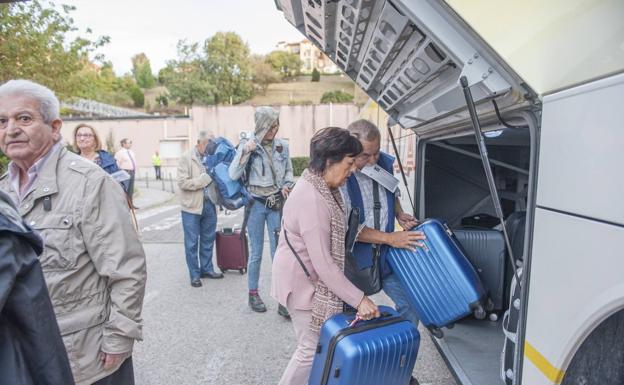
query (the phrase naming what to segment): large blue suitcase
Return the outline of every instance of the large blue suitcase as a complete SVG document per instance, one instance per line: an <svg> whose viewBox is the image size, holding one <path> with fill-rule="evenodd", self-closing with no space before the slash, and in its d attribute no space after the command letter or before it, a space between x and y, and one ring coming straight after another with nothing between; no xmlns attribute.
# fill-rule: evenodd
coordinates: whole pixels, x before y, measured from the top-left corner
<svg viewBox="0 0 624 385"><path fill-rule="evenodd" d="M390 248L387 258L393 272L398 278L407 294L409 301L419 316L424 325L429 328L435 337L442 337L443 333L440 328L451 325L456 321L472 313L478 318L484 318L486 314L483 307L483 302L485 298L485 291L477 273L462 251L449 228L438 220L429 219L419 225L414 231L421 231L425 234L424 247L418 248L415 252L405 249Z"/></svg>
<svg viewBox="0 0 624 385"><path fill-rule="evenodd" d="M386 306L378 306L383 316L375 320L358 322L353 327L349 326L355 317L355 313L342 313L334 316L327 320L322 327L308 385L408 385L418 352L420 336L414 324L399 316L394 309Z"/></svg>

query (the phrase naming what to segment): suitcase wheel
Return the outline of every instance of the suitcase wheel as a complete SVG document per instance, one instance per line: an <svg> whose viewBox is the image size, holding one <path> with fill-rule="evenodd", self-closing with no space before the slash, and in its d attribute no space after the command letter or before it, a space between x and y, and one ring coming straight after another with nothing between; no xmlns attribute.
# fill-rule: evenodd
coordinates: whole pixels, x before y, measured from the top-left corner
<svg viewBox="0 0 624 385"><path fill-rule="evenodd" d="M444 334L442 330L440 328L433 326L429 326L428 328L431 334L438 339L439 339L443 338Z"/></svg>
<svg viewBox="0 0 624 385"><path fill-rule="evenodd" d="M475 318L481 320L485 319L486 315L487 315L485 309L480 305L479 305L474 309L473 314Z"/></svg>
<svg viewBox="0 0 624 385"><path fill-rule="evenodd" d="M242 275L244 275L246 272L246 268L241 268L243 269L239 269L239 273Z"/></svg>

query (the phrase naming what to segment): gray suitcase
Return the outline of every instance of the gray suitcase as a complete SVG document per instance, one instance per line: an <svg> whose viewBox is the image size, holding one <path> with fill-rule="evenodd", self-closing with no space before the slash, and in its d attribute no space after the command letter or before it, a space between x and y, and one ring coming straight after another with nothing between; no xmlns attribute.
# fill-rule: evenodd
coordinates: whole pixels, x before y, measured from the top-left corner
<svg viewBox="0 0 624 385"><path fill-rule="evenodd" d="M502 310L505 306L505 274L506 264L505 243L503 235L501 231L489 229L482 229L464 228L462 229L454 229L453 233L463 248L467 257L478 272L489 298L492 302L492 308L486 310Z"/></svg>

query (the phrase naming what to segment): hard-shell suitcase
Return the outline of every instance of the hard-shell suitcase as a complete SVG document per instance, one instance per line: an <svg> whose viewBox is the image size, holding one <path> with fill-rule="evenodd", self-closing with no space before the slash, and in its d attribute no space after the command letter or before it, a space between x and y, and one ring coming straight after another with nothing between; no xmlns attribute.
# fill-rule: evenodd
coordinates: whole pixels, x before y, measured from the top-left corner
<svg viewBox="0 0 624 385"><path fill-rule="evenodd" d="M415 252L405 249L390 248L387 258L393 272L398 278L407 294L410 303L416 311L424 325L429 328L433 335L441 338L443 334L440 328L451 325L456 321L472 313L481 320L486 315L482 302L485 296L484 288L476 271L465 256L447 226L434 219L428 219L413 230L421 231L425 234L424 247L418 247Z"/></svg>
<svg viewBox="0 0 624 385"><path fill-rule="evenodd" d="M486 310L502 310L505 306L506 300L505 296L506 250L504 237L502 232L497 230L489 229L461 228L463 229L453 229L453 233L465 252L466 256L477 271L480 277L489 300L486 304Z"/></svg>
<svg viewBox="0 0 624 385"><path fill-rule="evenodd" d="M334 316L327 320L322 327L308 385L408 385L415 363L420 340L420 336L414 324L398 315L394 309L386 306L379 306L382 317L369 321L360 321L352 327L349 327L355 317L355 313L342 313Z"/></svg>
<svg viewBox="0 0 624 385"><path fill-rule="evenodd" d="M237 270L244 275L247 269L248 251L248 247L246 234L240 229L230 229L226 228L216 233L216 245L217 265L222 272L229 270Z"/></svg>

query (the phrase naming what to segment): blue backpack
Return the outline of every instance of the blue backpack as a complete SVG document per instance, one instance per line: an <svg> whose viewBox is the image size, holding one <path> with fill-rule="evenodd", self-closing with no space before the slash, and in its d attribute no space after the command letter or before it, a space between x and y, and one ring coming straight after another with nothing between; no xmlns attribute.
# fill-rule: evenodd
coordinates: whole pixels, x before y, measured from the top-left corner
<svg viewBox="0 0 624 385"><path fill-rule="evenodd" d="M216 184L218 196L218 202L213 202L230 210L234 210L247 205L250 201L251 197L245 187L243 178L234 181L230 178L228 169L236 153L236 148L226 139L222 137L218 137L210 142L206 150L206 154L203 161L207 172Z"/></svg>

